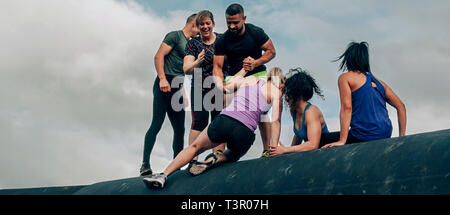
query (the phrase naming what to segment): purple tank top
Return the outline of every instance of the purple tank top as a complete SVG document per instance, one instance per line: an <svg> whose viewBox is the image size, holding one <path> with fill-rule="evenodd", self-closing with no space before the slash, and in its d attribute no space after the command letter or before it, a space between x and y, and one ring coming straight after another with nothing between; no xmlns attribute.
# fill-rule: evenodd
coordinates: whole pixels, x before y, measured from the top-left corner
<svg viewBox="0 0 450 215"><path fill-rule="evenodd" d="M229 116L239 121L248 127L250 130L255 131L259 121L260 121L260 116L268 112L271 106L271 104L267 102L267 100L262 93L260 89L263 84L266 83L264 80L259 80L257 84L243 87L239 88L231 103L220 113Z"/></svg>

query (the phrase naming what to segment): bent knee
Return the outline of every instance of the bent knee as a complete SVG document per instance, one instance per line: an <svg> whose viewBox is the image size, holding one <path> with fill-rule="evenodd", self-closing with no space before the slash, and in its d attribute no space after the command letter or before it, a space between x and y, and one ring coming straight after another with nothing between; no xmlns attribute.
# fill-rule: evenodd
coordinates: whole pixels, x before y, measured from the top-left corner
<svg viewBox="0 0 450 215"><path fill-rule="evenodd" d="M196 141L195 141L190 145L189 146L190 148L196 151L198 151L205 150L205 146L202 144Z"/></svg>
<svg viewBox="0 0 450 215"><path fill-rule="evenodd" d="M188 148L196 150L200 149L200 144L199 144L195 142L191 144L188 146Z"/></svg>

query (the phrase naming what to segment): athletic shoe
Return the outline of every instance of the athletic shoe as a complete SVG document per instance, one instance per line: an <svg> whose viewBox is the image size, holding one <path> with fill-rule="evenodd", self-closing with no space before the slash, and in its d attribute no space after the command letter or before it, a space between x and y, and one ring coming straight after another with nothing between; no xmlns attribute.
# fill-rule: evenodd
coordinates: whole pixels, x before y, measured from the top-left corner
<svg viewBox="0 0 450 215"><path fill-rule="evenodd" d="M140 169L140 176L142 176L151 175L152 173L152 169L151 169L149 164L147 163L142 163L142 165Z"/></svg>
<svg viewBox="0 0 450 215"><path fill-rule="evenodd" d="M217 157L223 154L223 151L219 149L218 150L217 149L215 153L214 153ZM206 159L205 158L205 160L206 160Z"/></svg>
<svg viewBox="0 0 450 215"><path fill-rule="evenodd" d="M262 154L261 153L261 157L269 157L270 155L268 150L264 150Z"/></svg>
<svg viewBox="0 0 450 215"><path fill-rule="evenodd" d="M149 177L143 178L143 181L147 188L152 189L161 189L163 188L167 177L163 174L165 173L161 173L157 174L154 174Z"/></svg>
<svg viewBox="0 0 450 215"><path fill-rule="evenodd" d="M193 164L197 162L197 160L194 160L194 159L190 161L188 166L187 169L189 170L192 166Z"/></svg>
<svg viewBox="0 0 450 215"><path fill-rule="evenodd" d="M211 159L217 159L219 155L218 156L218 152L214 153L211 153L206 156L204 160L204 162L207 162ZM219 149L218 151L220 151Z"/></svg>
<svg viewBox="0 0 450 215"><path fill-rule="evenodd" d="M197 162L193 163L191 167L189 169L189 173L194 176L200 175L201 174L212 167L216 162L217 162L218 158L215 154L212 153L206 157L205 161L201 162Z"/></svg>

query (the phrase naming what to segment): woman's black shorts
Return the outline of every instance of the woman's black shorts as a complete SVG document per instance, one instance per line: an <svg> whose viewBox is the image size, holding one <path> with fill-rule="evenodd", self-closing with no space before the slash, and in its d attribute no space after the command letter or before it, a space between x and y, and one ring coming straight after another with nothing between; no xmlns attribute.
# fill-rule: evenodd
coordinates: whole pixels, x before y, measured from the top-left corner
<svg viewBox="0 0 450 215"><path fill-rule="evenodd" d="M195 90L193 86L191 89L191 107L192 121L191 130L202 131L206 128L209 122L209 114L211 117L211 121L213 121L216 116L220 114L221 109L216 111L216 107L209 107L209 109L211 108L215 108L212 110L208 110L204 107L203 100L206 94L210 92L211 90L207 90L203 89L201 92L201 97L199 98L195 97ZM195 102L200 102L201 104L201 108L199 109L195 106ZM215 97L214 97L210 100L211 104L215 104ZM200 101L196 101L197 98Z"/></svg>
<svg viewBox="0 0 450 215"><path fill-rule="evenodd" d="M227 147L231 152L232 156L228 158L231 161L236 161L245 154L249 150L255 139L255 134L249 128L239 121L233 118L226 115L220 114L212 121L207 130L207 134L211 141L215 143L227 143Z"/></svg>

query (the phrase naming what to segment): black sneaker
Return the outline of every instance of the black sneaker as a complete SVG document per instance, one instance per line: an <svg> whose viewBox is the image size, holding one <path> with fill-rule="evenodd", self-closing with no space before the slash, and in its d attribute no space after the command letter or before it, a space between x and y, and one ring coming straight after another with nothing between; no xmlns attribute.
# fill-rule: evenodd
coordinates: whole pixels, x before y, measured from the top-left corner
<svg viewBox="0 0 450 215"><path fill-rule="evenodd" d="M261 158L265 157L269 157L270 155L268 150L264 150L262 154L261 153Z"/></svg>
<svg viewBox="0 0 450 215"><path fill-rule="evenodd" d="M147 163L143 163L140 169L140 176L142 176L151 175L152 173L152 171L149 164Z"/></svg>
<svg viewBox="0 0 450 215"><path fill-rule="evenodd" d="M161 189L164 187L165 183L167 177L163 174L165 173L161 173L157 174L154 174L149 177L147 177L143 178L143 181L147 188L152 189Z"/></svg>
<svg viewBox="0 0 450 215"><path fill-rule="evenodd" d="M204 162L206 162L210 160L210 159L214 159L218 157L219 156L214 153L211 153L209 154L205 157Z"/></svg>
<svg viewBox="0 0 450 215"><path fill-rule="evenodd" d="M211 154L207 156L203 162L197 162L193 163L189 169L188 169L190 174L194 176L200 175L201 174L212 167L216 162L217 162L218 158L215 154L211 153Z"/></svg>
<svg viewBox="0 0 450 215"><path fill-rule="evenodd" d="M222 150L218 149L218 151L217 149L215 153L214 153L217 157L224 153ZM205 158L205 160L206 160L206 159Z"/></svg>

